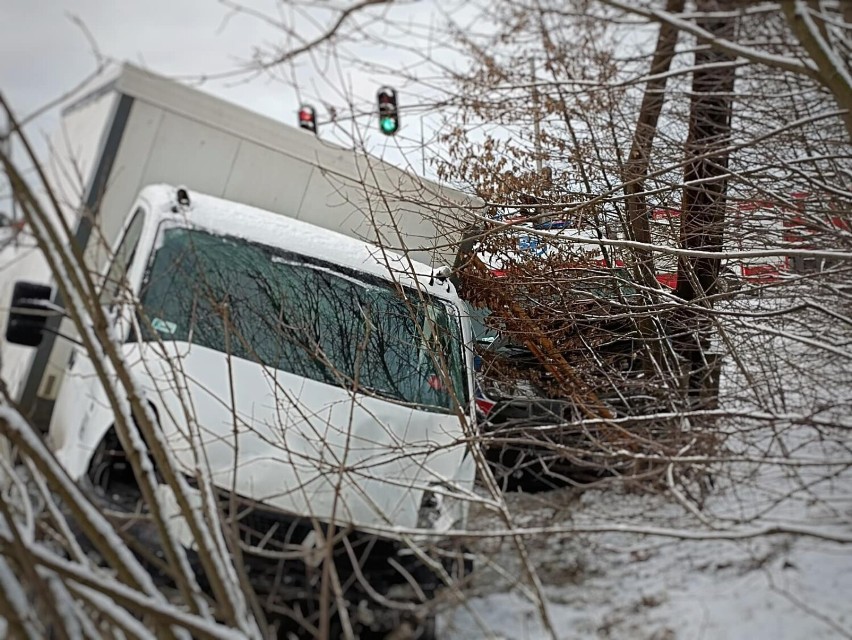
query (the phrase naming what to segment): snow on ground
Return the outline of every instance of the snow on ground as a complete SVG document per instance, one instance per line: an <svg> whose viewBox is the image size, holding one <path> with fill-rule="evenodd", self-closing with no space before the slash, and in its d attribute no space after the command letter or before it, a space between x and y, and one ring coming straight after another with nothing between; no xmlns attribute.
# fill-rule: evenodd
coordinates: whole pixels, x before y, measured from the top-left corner
<svg viewBox="0 0 852 640"><path fill-rule="evenodd" d="M720 462L712 466L713 488L701 500L694 485L687 498L704 502L697 517L668 491L642 491L621 482L587 490L568 488L541 494L507 494L507 503L518 527L564 527L567 533L525 538L546 595L549 616L557 638L625 638L645 640L852 638L852 546L809 535L764 535L741 540L685 539L620 532L570 533L571 527L658 527L689 536L758 531L763 526L788 525L852 540L852 472L849 465L809 464L813 461L852 461L852 361L835 350L829 353L788 335L803 336L808 323L816 323L808 338L830 340L838 350L847 346L822 319L809 312L782 320L751 319L729 323L730 336L746 359L748 378L727 359L723 382L723 408L760 414L775 413L775 420L731 415L718 423L728 452L752 458L771 456L801 464L754 463L746 460ZM525 596L523 574L516 549L509 540L486 539L472 544L480 556L467 604L441 614L438 637L448 640L499 638L516 640L550 638L534 599ZM504 529L496 516L481 510L473 514L473 529ZM779 300L746 300L741 307L749 311L790 306L794 298Z"/></svg>
<svg viewBox="0 0 852 640"><path fill-rule="evenodd" d="M678 540L619 533L556 535L528 542L548 598L550 615L559 638L632 638L654 640L681 638L835 638L852 636L852 608L848 605L852 586L852 553L847 545L787 536L764 537L748 541ZM638 495L620 489L586 491L580 498L571 490L561 490L546 496L515 496L509 501L514 513L524 513L527 522L550 525L577 522L629 522L678 527L693 531L699 528L666 496ZM534 604L515 591L507 590L508 580L497 575L494 568L480 568L475 584L481 594L468 603L485 623L485 630L476 623L475 616L461 607L443 618L440 637L449 639L476 638L534 639L548 637ZM516 553L509 542L503 542L488 553L511 578L522 575Z"/></svg>

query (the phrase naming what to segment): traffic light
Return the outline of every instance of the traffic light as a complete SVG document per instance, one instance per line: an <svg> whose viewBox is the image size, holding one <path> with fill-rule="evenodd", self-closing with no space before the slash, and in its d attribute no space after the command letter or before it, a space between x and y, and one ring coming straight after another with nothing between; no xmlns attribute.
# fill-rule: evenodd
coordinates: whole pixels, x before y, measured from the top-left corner
<svg viewBox="0 0 852 640"><path fill-rule="evenodd" d="M316 113L314 107L307 105L302 105L299 110L298 116L300 128L310 131L316 135L317 131Z"/></svg>
<svg viewBox="0 0 852 640"><path fill-rule="evenodd" d="M379 112L379 120L380 130L386 135L393 135L399 130L399 118L397 102L397 94L395 90L389 87L381 87L377 93L377 97Z"/></svg>

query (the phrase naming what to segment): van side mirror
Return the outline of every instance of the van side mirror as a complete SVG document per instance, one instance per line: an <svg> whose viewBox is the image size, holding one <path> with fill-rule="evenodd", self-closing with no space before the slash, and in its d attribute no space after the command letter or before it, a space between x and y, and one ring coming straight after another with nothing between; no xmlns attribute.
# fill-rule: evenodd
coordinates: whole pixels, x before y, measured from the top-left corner
<svg viewBox="0 0 852 640"><path fill-rule="evenodd" d="M23 281L19 281L14 284L10 312L5 335L6 339L9 343L36 347L42 342L42 333L49 315L54 315L52 305L50 301L52 290L47 286Z"/></svg>

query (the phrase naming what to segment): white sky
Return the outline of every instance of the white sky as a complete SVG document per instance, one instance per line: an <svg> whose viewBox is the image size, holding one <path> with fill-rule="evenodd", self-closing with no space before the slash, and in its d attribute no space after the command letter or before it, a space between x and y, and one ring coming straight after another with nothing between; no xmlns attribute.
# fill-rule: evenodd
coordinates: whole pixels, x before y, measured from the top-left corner
<svg viewBox="0 0 852 640"><path fill-rule="evenodd" d="M251 46L261 38L269 42L271 30L246 16L237 16L220 29L227 10L213 0L147 0L143 2L108 2L101 0L4 0L0 22L0 87L19 115L25 114L75 85L96 67L94 56L83 32L71 19L72 14L84 22L104 55L117 60L127 60L169 76L184 76L232 69L251 54ZM296 108L294 93L283 85L271 86L261 81L229 89L223 83L209 84L206 89L274 117L280 117Z"/></svg>
<svg viewBox="0 0 852 640"><path fill-rule="evenodd" d="M244 67L258 47L266 49L276 45L288 50L292 45L281 30L245 13L236 14L217 0L123 0L0 0L0 90L20 118L74 87L96 68L95 56L84 32L70 17L75 16L85 24L103 56L119 61L129 61L160 74L186 80ZM293 67L284 67L278 73L294 74L298 91L288 83L265 76L203 82L201 89L294 126L301 99L316 105L321 123L327 112L323 102L347 114L347 93L355 97L357 112L370 111L375 91L382 84L395 82L393 76L368 75L348 61L336 66L332 60L305 56ZM394 142L370 133L369 146L374 153L384 146L420 142L419 115L403 116L403 128ZM393 10L392 19L424 25L435 11L433 2L406 3ZM273 0L244 0L240 3L292 24L294 14L280 15L280 3ZM358 45L353 50L380 64L401 53L380 47ZM36 121L29 133L49 132L56 127L57 109ZM389 10L381 6L356 16L356 24L365 24ZM316 32L317 26L301 15L296 20L304 26L306 38ZM318 11L312 17L327 23L333 13ZM401 106L416 99L401 92ZM375 129L369 115L362 123ZM332 138L331 126L320 132Z"/></svg>

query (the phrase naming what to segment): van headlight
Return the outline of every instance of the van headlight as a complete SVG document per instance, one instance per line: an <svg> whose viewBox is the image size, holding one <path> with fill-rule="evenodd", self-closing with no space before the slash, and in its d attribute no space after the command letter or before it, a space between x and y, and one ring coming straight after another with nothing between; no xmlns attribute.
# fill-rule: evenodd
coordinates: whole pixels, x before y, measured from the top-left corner
<svg viewBox="0 0 852 640"><path fill-rule="evenodd" d="M417 527L421 529L430 529L434 531L441 532L459 528L465 525L466 508L466 502L455 496L453 488L433 482L423 494L418 512Z"/></svg>
<svg viewBox="0 0 852 640"><path fill-rule="evenodd" d="M466 525L467 514L469 502L464 496L457 493L450 487L442 484L434 483L424 492L418 515L418 528L439 533L463 529ZM473 571L473 558L457 540L452 538L443 538L430 534L409 537L409 547L401 551L401 555L422 558L424 553L431 557L431 563L440 563L441 567L448 575L460 579ZM426 571L435 581L435 586L444 585L444 580L435 572L435 566L430 566Z"/></svg>

